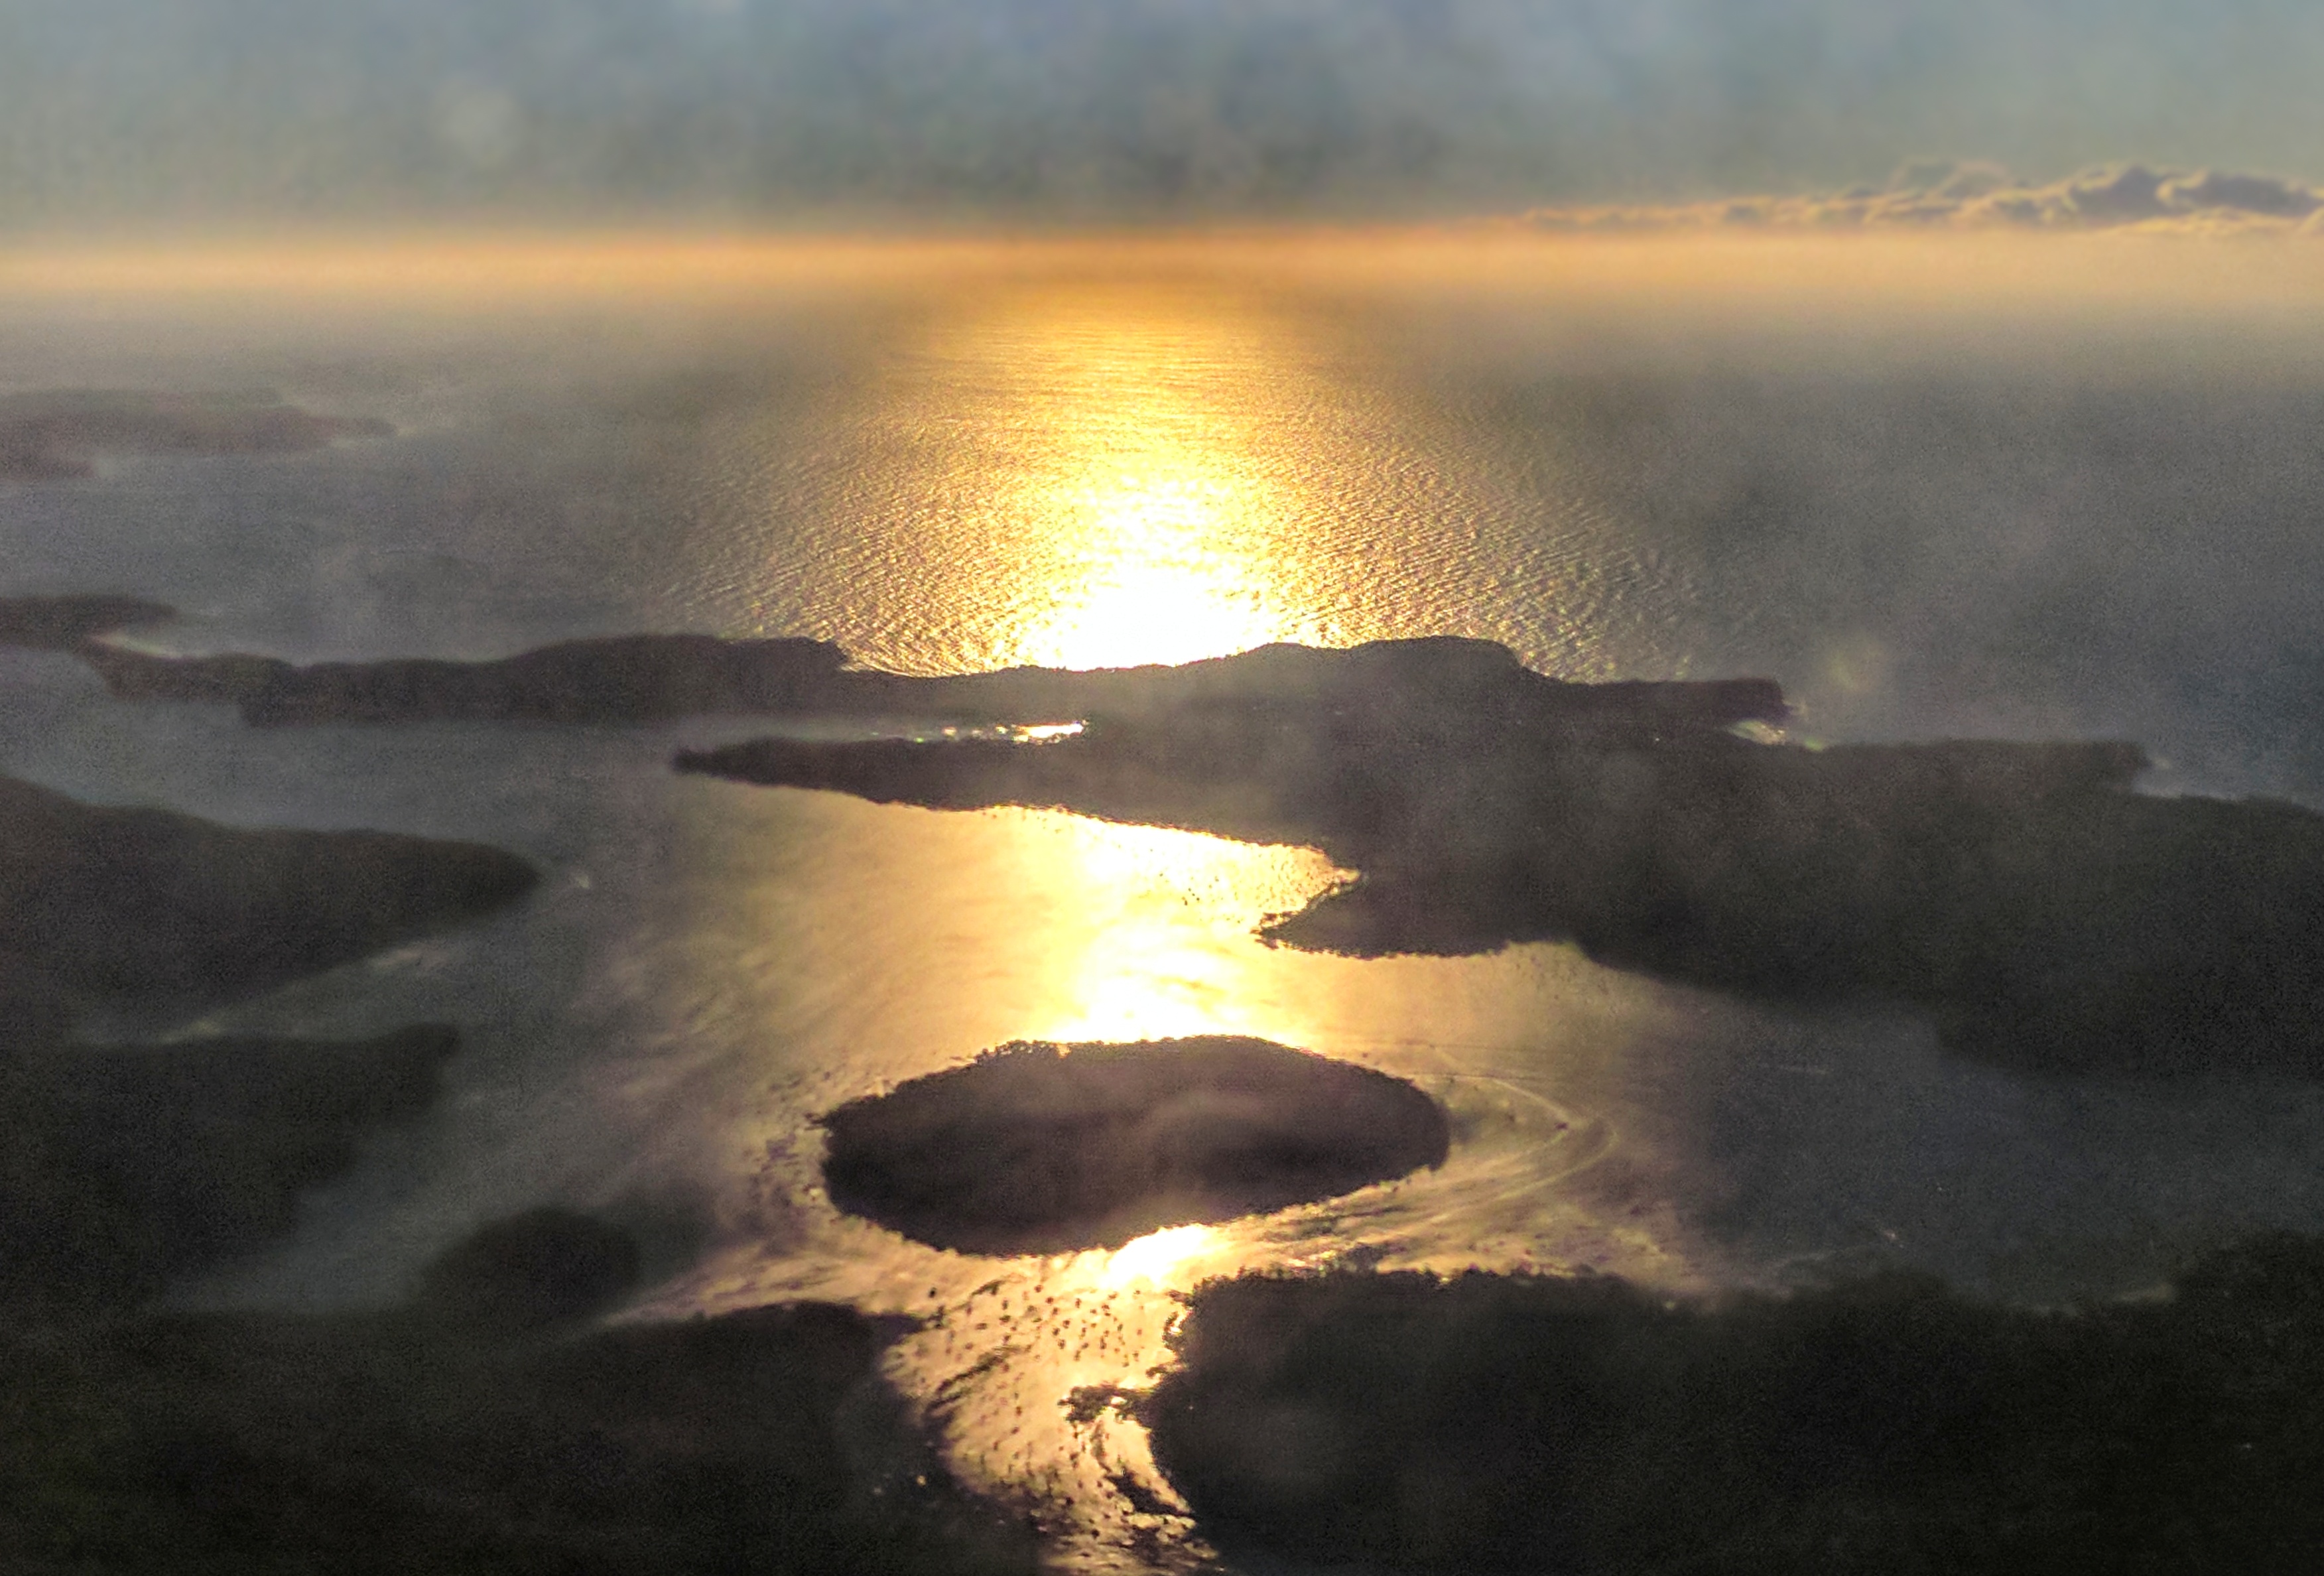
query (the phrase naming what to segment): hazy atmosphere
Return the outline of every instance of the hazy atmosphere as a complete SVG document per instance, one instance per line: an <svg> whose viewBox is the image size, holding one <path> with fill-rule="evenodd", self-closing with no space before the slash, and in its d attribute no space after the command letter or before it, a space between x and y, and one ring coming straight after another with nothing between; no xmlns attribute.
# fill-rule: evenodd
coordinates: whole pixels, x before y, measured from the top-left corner
<svg viewBox="0 0 2324 1576"><path fill-rule="evenodd" d="M38 1572L1403 1572L2313 1571L2324 1562L2324 19L2290 4L1849 5L1815 0L983 0L0 4L0 1571Z"/></svg>
<svg viewBox="0 0 2324 1576"><path fill-rule="evenodd" d="M70 6L15 0L0 10L0 223L13 227L411 218L933 221L1434 217L1493 207L1847 189L1927 157L1993 161L2038 183L2114 161L2296 176L2314 173L2324 114L2313 88L2324 18L2297 1L1891 0L88 0Z"/></svg>

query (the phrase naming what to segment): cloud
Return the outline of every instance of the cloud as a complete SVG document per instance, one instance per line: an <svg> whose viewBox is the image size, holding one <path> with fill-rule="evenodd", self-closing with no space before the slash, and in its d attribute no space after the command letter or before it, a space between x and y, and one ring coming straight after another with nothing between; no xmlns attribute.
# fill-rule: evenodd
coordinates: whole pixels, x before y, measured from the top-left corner
<svg viewBox="0 0 2324 1576"><path fill-rule="evenodd" d="M2299 0L331 0L77 1L72 5L0 5L0 227L396 216L556 218L1228 215L1442 217L1543 204L1670 202L1700 192L1831 190L1882 178L1914 150L1974 148L2021 169L2066 171L2126 148L2179 169L2294 169L2324 134L2314 63L2324 59L2324 7ZM2272 195L2225 191L2205 207L2264 213Z"/></svg>
<svg viewBox="0 0 2324 1576"><path fill-rule="evenodd" d="M2043 185L2026 184L1994 163L1915 160L1903 166L1885 188L1857 187L1828 194L1738 197L1682 204L1543 207L1517 216L1517 222L1539 229L1596 231L1710 227L1794 229L2006 228L2077 231L2126 229L2200 233L2324 233L2324 189L2285 178L2216 171L2185 171L2132 163L2098 166Z"/></svg>

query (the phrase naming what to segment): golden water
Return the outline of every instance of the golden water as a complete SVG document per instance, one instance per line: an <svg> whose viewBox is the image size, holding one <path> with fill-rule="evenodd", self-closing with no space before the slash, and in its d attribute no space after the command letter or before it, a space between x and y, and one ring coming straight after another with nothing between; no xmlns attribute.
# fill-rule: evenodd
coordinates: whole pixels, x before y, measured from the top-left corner
<svg viewBox="0 0 2324 1576"><path fill-rule="evenodd" d="M1644 559L1553 443L1502 454L1480 444L1342 319L1255 289L1176 278L1128 284L1074 277L944 293L897 333L875 367L813 418L810 436L738 419L721 430L694 507L714 550L687 595L738 622L828 635L869 663L904 671L968 671L1027 663L1084 668L1182 661L1284 640L1331 646L1415 632L1471 634L1507 641L1537 664L1576 677L1670 660L1648 631L1668 631L1669 570Z"/></svg>
<svg viewBox="0 0 2324 1576"><path fill-rule="evenodd" d="M393 305L394 259L269 264L263 300L217 318L127 296L70 307L76 280L159 291L173 267L0 271L0 318L24 380L97 386L279 386L303 404L396 420L403 438L288 461L134 461L69 488L6 494L0 533L21 589L118 589L169 597L189 616L155 637L185 649L475 655L616 628L821 635L899 672L1184 660L1267 642L1457 633L1503 641L1539 669L1576 679L1769 672L1834 736L1986 731L2116 732L2251 761L2296 729L2212 703L2312 637L2313 534L2173 535L2177 495L2118 553L2108 475L2072 420L2039 426L2049 449L1982 448L1977 416L2012 444L2093 386L2056 344L2002 331L2087 300L2135 318L2123 249L2074 252L2069 286L2028 294L2035 251L1993 252L1967 274L1897 249L1505 249L1469 284L1361 279L1333 263L934 265L871 248L786 273L745 247L674 264L666 252L418 256L416 275L448 300L503 280L490 312ZM925 1319L890 1363L977 1486L1034 1503L1086 1568L1172 1563L1200 1553L1110 1394L1147 1382L1182 1292L1210 1275L1346 1261L1442 1268L1594 1266L1672 1286L1778 1280L1871 1252L2029 1294L2138 1284L2185 1234L2324 1219L2324 1106L2305 1092L2044 1086L1961 1063L1902 1015L1785 1011L1654 984L1545 945L1476 958L1351 961L1265 947L1254 927L1342 879L1319 854L1018 810L953 816L671 775L670 751L769 726L710 719L659 730L246 729L209 710L115 705L60 658L0 664L5 767L78 792L257 823L378 825L516 847L550 877L523 911L218 1016L216 1024L329 1034L426 1018L458 1021L468 1045L430 1119L310 1199L295 1240L199 1290L210 1301L317 1305L395 1295L419 1262L477 1221L551 1198L622 1214L669 1198L709 1220L709 1250L636 1310L646 1318L821 1295ZM1456 1138L1442 1169L1259 1219L1160 1231L1115 1252L996 1260L936 1252L837 1213L819 1194L817 1113L1015 1038L1123 1039L1203 1033L1255 1034L1409 1077L1446 1103ZM2151 576L2227 611L2131 663L2060 668L2015 593L2167 608ZM2312 449L2301 350L2271 362L2293 419L2236 422L2203 502L2285 519L2264 488ZM312 323L274 320L280 284L305 278L340 292ZM2183 393L2175 363L2142 341L2108 373ZM2271 384L2223 354L2206 374L2268 413ZM1959 309L1941 334L1909 321L1951 290ZM2262 302L2292 321L2307 282Z"/></svg>
<svg viewBox="0 0 2324 1576"><path fill-rule="evenodd" d="M863 833L848 877L773 896L795 929L828 938L877 937L879 988L860 1029L878 1044L887 1007L900 1017L884 1080L932 1071L1001 1039L1127 1040L1204 1033L1250 1034L1351 1058L1418 1080L1453 1111L1461 1142L1443 1170L1259 1221L1163 1230L1112 1252L998 1261L924 1250L823 1207L799 1106L778 1105L752 1131L797 1210L797 1241L743 1243L659 1300L658 1310L726 1308L779 1295L840 1296L930 1321L893 1354L893 1376L942 1423L957 1464L984 1489L1032 1502L1081 1564L1176 1561L1194 1551L1133 1424L1102 1396L1148 1382L1180 1292L1213 1275L1347 1259L1442 1267L1592 1263L1669 1279L1684 1276L1655 1214L1612 1217L1571 1183L1613 1147L1609 1125L1560 1101L1649 1008L1562 1000L1596 970L1540 948L1491 959L1350 963L1262 946L1254 927L1345 879L1315 853L1024 812L954 818L854 806L834 816ZM1507 637L1512 575L1535 574L1533 653L1584 671L1612 666L1602 603L1637 565L1601 536L1583 497L1530 494L1465 474L1452 444L1323 319L1286 315L1250 294L1070 281L982 293L918 325L832 420L824 522L754 523L795 500L735 494L736 464L713 465L734 549L717 570L771 627L791 608L867 660L915 670L1183 662L1284 640L1329 645L1451 627ZM832 975L867 984L862 960L831 956ZM819 1081L807 1105L863 1092ZM745 455L757 437L745 425L724 440Z"/></svg>

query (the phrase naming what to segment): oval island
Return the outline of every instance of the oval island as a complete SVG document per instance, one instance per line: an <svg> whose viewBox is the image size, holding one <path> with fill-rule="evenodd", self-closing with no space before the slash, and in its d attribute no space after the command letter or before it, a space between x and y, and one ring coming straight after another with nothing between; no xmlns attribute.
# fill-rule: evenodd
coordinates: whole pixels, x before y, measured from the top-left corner
<svg viewBox="0 0 2324 1576"><path fill-rule="evenodd" d="M1116 1247L1164 1226L1219 1221L1328 1198L1443 1162L1451 1131L1443 1108L1416 1086L1389 1075L1254 1038L1211 1037L1121 1044L1014 1043L986 1053L972 1064L908 1082L887 1094L854 1100L826 1115L825 1184L836 1206L932 1246L999 1256Z"/></svg>

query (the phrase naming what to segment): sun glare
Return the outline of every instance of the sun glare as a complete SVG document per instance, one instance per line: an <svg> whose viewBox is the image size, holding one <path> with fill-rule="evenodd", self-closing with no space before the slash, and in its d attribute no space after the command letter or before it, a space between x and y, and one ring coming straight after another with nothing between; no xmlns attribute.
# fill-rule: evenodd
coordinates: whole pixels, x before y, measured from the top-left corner
<svg viewBox="0 0 2324 1576"><path fill-rule="evenodd" d="M982 657L993 665L1032 664L1081 668L1183 662L1289 639L1328 644L1335 632L1317 612L1312 549L1305 544L1300 446L1314 441L1297 414L1314 406L1297 351L1262 314L1192 306L1176 294L1064 288L1008 294L994 309L945 335L927 351L938 383L975 409L974 429L945 486L955 511L986 546L979 559L948 568L975 604L995 610Z"/></svg>
<svg viewBox="0 0 2324 1576"><path fill-rule="evenodd" d="M1132 1240L1109 1256L1098 1283L1108 1290L1123 1289L1140 1282L1159 1287L1168 1284L1175 1275L1217 1245L1220 1234L1215 1228L1198 1223L1160 1230Z"/></svg>
<svg viewBox="0 0 2324 1576"><path fill-rule="evenodd" d="M1201 475L1199 462L1181 454L1154 453L1139 456L1143 469L1093 482L1077 495L1056 500L1047 512L1076 572L1058 586L1053 610L1020 638L1025 658L1056 667L1091 668L1151 662L1173 663L1237 651L1286 636L1289 627L1250 562L1234 549L1239 517L1254 506L1229 483Z"/></svg>
<svg viewBox="0 0 2324 1576"><path fill-rule="evenodd" d="M1048 602L1019 637L1019 659L1057 667L1089 668L1186 660L1225 654L1297 633L1268 579L1286 566L1268 563L1254 550L1278 503L1277 489L1252 472L1250 434L1238 418L1246 391L1225 386L1216 364L1194 361L1167 335L1115 342L1102 360L1066 363L1041 420L1055 447L1054 473L1019 501L1045 534L1053 572ZM1100 347L1069 340L1056 348L1064 358Z"/></svg>
<svg viewBox="0 0 2324 1576"><path fill-rule="evenodd" d="M1295 909L1336 879L1328 861L1311 850L1244 845L1189 833L1046 816L1027 827L1039 841L1028 853L1054 879L1081 892L1083 923L1055 939L1054 1017L1039 1029L1042 1037L1065 1041L1128 1041L1215 1033L1247 1033L1296 1038L1296 1026L1274 1022L1246 981L1257 946L1251 933L1268 914Z"/></svg>

